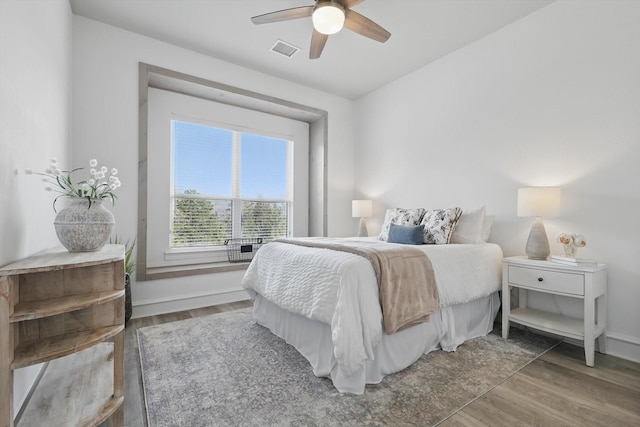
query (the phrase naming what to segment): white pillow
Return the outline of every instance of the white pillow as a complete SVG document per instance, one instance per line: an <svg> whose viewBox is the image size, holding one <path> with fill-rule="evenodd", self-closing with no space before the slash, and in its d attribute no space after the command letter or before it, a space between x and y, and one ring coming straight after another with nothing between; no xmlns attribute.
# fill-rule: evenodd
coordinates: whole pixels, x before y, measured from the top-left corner
<svg viewBox="0 0 640 427"><path fill-rule="evenodd" d="M482 233L485 220L485 206L478 208L463 210L461 215L455 227L451 236L450 243L464 244L469 243L474 244L483 242L483 238Z"/></svg>
<svg viewBox="0 0 640 427"><path fill-rule="evenodd" d="M482 236L482 240L483 242L487 242L490 236L491 231L493 223L494 223L494 216L485 216L484 222L483 223Z"/></svg>
<svg viewBox="0 0 640 427"><path fill-rule="evenodd" d="M404 226L414 226L419 225L426 209L421 208L411 209L397 208L392 209L387 209L384 222L379 237L380 240L387 241L391 223Z"/></svg>
<svg viewBox="0 0 640 427"><path fill-rule="evenodd" d="M424 224L424 244L447 244L450 242L451 234L456 225L462 211L458 206L454 208L426 210L420 224Z"/></svg>

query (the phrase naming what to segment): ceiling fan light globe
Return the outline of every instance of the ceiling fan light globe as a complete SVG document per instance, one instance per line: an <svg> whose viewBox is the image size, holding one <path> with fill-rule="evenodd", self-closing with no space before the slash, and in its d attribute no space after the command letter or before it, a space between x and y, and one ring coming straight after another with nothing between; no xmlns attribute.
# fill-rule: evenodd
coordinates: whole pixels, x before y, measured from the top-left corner
<svg viewBox="0 0 640 427"><path fill-rule="evenodd" d="M317 31L323 34L329 35L337 33L343 28L345 17L344 9L341 8L332 2L328 2L324 3L320 3L313 12L312 19L314 27Z"/></svg>

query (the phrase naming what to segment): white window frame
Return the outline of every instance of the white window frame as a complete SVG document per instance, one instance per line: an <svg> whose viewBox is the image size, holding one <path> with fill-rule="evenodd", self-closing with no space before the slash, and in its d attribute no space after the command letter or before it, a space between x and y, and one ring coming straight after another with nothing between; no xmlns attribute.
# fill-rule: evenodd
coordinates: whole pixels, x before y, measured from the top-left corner
<svg viewBox="0 0 640 427"><path fill-rule="evenodd" d="M217 264L227 262L226 247L182 248L171 248L170 243L171 211L170 207L172 186L171 159L171 120L179 120L242 132L252 133L280 139L294 141L292 174L293 196L293 215L289 216L291 234L295 236L308 236L309 166L309 123L216 102L161 89L149 88L148 96L147 157L147 178L148 182L147 207L147 221L146 268L150 273L171 271L171 268L182 269L186 266L194 266L201 269L203 264Z"/></svg>

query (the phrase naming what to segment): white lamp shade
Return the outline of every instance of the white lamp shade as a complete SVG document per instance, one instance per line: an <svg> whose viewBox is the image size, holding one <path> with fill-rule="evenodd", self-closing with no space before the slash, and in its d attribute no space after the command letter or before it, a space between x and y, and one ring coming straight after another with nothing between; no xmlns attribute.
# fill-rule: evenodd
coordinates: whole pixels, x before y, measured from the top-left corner
<svg viewBox="0 0 640 427"><path fill-rule="evenodd" d="M372 208L372 200L352 200L352 217L356 218L357 217L363 218L364 217L371 217L373 209Z"/></svg>
<svg viewBox="0 0 640 427"><path fill-rule="evenodd" d="M531 187L529 188L519 188L517 200L517 215L520 217L554 217L558 215L559 211L561 195L561 189L558 187Z"/></svg>
<svg viewBox="0 0 640 427"><path fill-rule="evenodd" d="M332 1L331 1L318 4L312 15L312 21L315 29L319 32L327 35L334 34L340 31L343 27L345 19L345 14L340 5Z"/></svg>

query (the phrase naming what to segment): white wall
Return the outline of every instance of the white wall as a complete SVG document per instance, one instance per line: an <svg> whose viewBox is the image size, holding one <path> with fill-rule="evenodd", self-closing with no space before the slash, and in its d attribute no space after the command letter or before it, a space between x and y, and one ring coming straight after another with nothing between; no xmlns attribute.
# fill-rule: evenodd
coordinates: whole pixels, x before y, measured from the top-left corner
<svg viewBox="0 0 640 427"><path fill-rule="evenodd" d="M72 156L75 163L81 164L94 157L108 166L118 168L123 185L118 192L118 200L112 210L116 218L116 230L125 240L136 235L137 213L138 110L138 63L142 62L328 111L329 118L328 137L329 141L328 204L328 235L343 236L352 234L350 203L353 193L353 101L314 90L171 45L75 15L73 21L74 58L73 63L74 82L73 89L73 147ZM132 283L134 317L139 316L212 304L247 297L240 287L241 271L183 278Z"/></svg>
<svg viewBox="0 0 640 427"><path fill-rule="evenodd" d="M564 190L561 217L545 220L553 253L562 254L562 247L552 239L558 231L582 232L589 243L578 256L596 258L609 264L608 313L608 344L610 352L640 362L640 262L640 167L640 1L558 1L500 30L356 101L356 180L359 197L375 199L377 216L370 221L371 232L378 232L386 207L410 207L487 206L488 213L497 216L491 240L501 245L506 256L523 254L532 218L516 218L516 191L521 186L559 185ZM545 301L550 310L558 301ZM576 311L575 305L562 310Z"/></svg>
<svg viewBox="0 0 640 427"><path fill-rule="evenodd" d="M52 208L53 194L44 192L44 184L38 176L24 174L25 168L43 172L47 168L52 157L56 157L62 164L66 163L69 143L71 57L71 11L67 0L37 1L2 0L0 4L0 153L0 261L0 266L28 256L39 251L59 244L53 225L55 214ZM14 409L20 407L41 365L14 371Z"/></svg>

